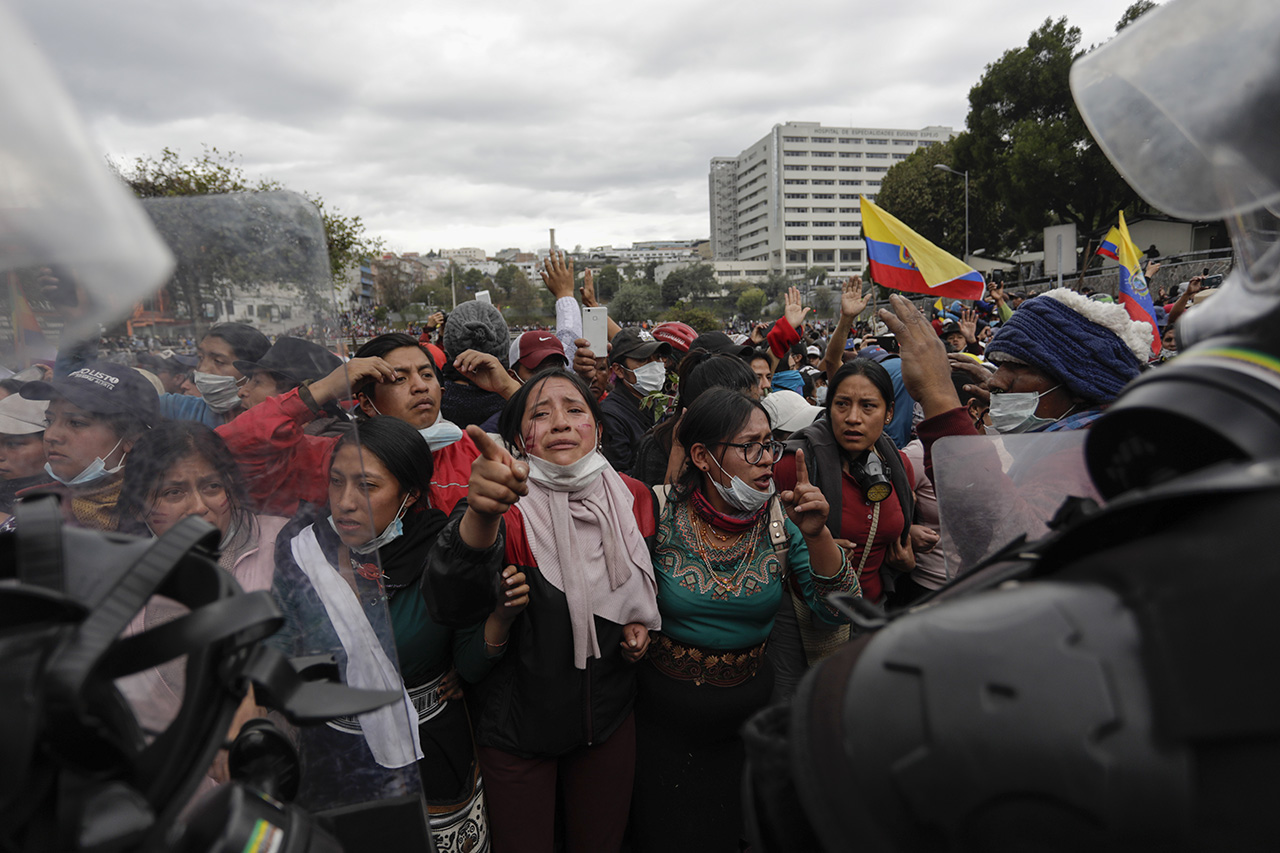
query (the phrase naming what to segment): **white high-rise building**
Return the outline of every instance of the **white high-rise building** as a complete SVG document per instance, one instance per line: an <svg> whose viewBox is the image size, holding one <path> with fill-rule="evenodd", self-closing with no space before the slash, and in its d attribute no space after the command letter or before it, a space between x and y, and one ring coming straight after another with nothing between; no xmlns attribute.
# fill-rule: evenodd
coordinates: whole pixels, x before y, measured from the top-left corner
<svg viewBox="0 0 1280 853"><path fill-rule="evenodd" d="M735 157L716 157L711 160L709 183L712 252L714 261L751 262L751 267L766 262L769 269L796 276L813 266L825 267L831 275L861 272L864 263L859 194L874 200L885 172L916 149L948 140L956 134L950 127L931 126L919 130L827 127L815 122L791 122L775 125L771 132Z"/></svg>

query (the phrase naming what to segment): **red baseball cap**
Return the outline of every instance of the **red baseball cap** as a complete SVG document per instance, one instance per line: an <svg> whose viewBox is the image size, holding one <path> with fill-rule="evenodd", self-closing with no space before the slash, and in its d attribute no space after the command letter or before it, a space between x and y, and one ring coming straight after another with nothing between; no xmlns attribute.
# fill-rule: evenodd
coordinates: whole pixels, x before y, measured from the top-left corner
<svg viewBox="0 0 1280 853"><path fill-rule="evenodd" d="M531 370L537 370L549 357L558 356L564 365L568 363L563 346L554 333L547 331L536 330L523 333L511 344L508 364L514 367L518 363Z"/></svg>

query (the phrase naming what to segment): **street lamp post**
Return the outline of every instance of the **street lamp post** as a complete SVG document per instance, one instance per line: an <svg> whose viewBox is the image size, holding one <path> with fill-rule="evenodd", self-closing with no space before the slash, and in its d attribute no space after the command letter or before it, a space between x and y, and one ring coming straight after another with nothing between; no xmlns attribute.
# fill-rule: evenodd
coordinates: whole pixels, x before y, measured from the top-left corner
<svg viewBox="0 0 1280 853"><path fill-rule="evenodd" d="M964 177L965 207L965 261L967 264L970 256L969 247L969 178L967 169L962 172L954 169L944 164L939 163L934 165L935 170L936 169Z"/></svg>

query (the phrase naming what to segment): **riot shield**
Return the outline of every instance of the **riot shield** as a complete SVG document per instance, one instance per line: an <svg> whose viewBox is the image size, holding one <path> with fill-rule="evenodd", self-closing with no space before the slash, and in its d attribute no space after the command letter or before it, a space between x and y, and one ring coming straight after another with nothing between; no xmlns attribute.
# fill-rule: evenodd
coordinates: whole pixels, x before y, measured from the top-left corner
<svg viewBox="0 0 1280 853"><path fill-rule="evenodd" d="M1035 540L1048 532L1048 523L1068 497L1080 497L1103 501L1089 478L1084 457L1085 431L1064 431L1002 436L954 436L941 439L932 446L932 460L940 521L940 547L945 557L948 577L955 578L1019 537Z"/></svg>
<svg viewBox="0 0 1280 853"><path fill-rule="evenodd" d="M221 563L247 589L269 589L285 616L285 627L268 642L312 673L365 689L398 691L402 700L368 713L289 729L302 761L296 804L332 819L339 839L430 847L427 814L419 773L418 714L404 687L378 552L357 556L337 537L327 505L327 466L340 440L353 450L358 465L368 464L356 438L348 387L312 410L303 384L342 374L335 295L322 223L314 204L291 192L148 199L142 205L175 257L174 274L150 299L137 305L125 321L106 330L108 358L189 370L184 389L160 394L161 413L169 419L138 441L127 464L120 523L136 520L157 533L184 512L201 512L224 531ZM150 623L171 618L161 603L143 616ZM174 673L159 671L152 675L166 686ZM245 706L241 717L248 718L266 709Z"/></svg>
<svg viewBox="0 0 1280 853"><path fill-rule="evenodd" d="M304 362L345 386L345 369L338 353L338 293L330 267L324 225L314 204L290 192L157 199L141 205L107 166L78 123L72 104L20 25L0 8L0 216L0 418L0 498L16 502L33 488L57 493L65 524L150 539L193 515L212 523L220 535L220 565L246 590L269 590L284 614L285 628L272 641L317 676L401 695L399 701L352 717L291 730L303 764L296 803L333 816L338 833L366 848L385 840L392 848L432 849L419 770L418 711L405 689L377 550L353 560L350 548L334 545L325 489L335 442L343 435L360 466L366 464L350 415L350 387L340 387L323 405L289 408L286 395L299 396L296 367ZM145 744L182 726L190 671L182 658L115 681L131 713L131 736ZM259 395L277 419L253 419L247 380L275 344L294 340L290 358L273 362L274 394ZM172 625L189 610L156 594L134 618L125 635ZM66 554L68 577L94 577L97 553ZM267 711L250 693L232 729ZM202 731L190 729L163 742L206 742ZM190 793L185 783L162 804L167 813ZM225 781L227 769L214 762L204 787ZM10 444L31 450L18 473ZM16 517L0 509L0 525L16 527ZM225 684L226 696L237 697L245 685Z"/></svg>

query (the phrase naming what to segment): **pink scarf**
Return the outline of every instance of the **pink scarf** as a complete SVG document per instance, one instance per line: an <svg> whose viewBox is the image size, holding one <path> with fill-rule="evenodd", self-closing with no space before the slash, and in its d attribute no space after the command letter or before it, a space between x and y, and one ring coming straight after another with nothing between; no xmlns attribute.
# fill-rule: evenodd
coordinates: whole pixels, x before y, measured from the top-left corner
<svg viewBox="0 0 1280 853"><path fill-rule="evenodd" d="M634 496L613 468L606 466L591 484L575 492L555 491L531 480L528 494L518 502L524 518L526 536L542 576L566 596L573 633L575 667L584 670L589 657L601 658L593 615L621 625L637 621L656 631L661 625L656 599L656 584L648 550L633 512Z"/></svg>

